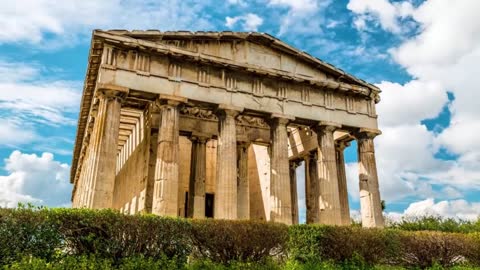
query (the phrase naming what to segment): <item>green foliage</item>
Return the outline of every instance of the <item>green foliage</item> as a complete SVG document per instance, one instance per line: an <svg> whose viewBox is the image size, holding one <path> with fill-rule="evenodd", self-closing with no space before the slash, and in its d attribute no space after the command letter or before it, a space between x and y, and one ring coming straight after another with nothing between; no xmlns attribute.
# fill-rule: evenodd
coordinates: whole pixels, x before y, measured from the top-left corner
<svg viewBox="0 0 480 270"><path fill-rule="evenodd" d="M286 226L281 224L254 221L196 220L167 218L150 215L124 215L112 210L64 209L48 209L29 206L22 206L16 209L0 209L0 268L9 269L217 269L286 269L290 270L345 269L399 269L403 267L425 269L445 269L451 267L458 269L474 269L467 267L480 266L480 239L479 222L467 222L429 217L412 221L402 221L387 229L364 229L357 225L343 227L311 225Z"/></svg>
<svg viewBox="0 0 480 270"><path fill-rule="evenodd" d="M458 220L451 218L444 218L437 216L424 216L422 217L415 217L403 218L401 221L392 223L390 227L397 228L402 230L415 231L431 231L452 232L465 233L480 232L480 218L475 221Z"/></svg>
<svg viewBox="0 0 480 270"><path fill-rule="evenodd" d="M472 259L472 255L479 252L473 240L468 235L456 233L448 233L424 231L418 232L403 232L400 234L401 242L401 247L399 250L398 257L401 265L424 268L436 266L439 267L451 267L457 264L467 261L475 264L475 259Z"/></svg>
<svg viewBox="0 0 480 270"><path fill-rule="evenodd" d="M323 226L300 225L296 226L291 226L289 232L289 248L292 258L301 262L332 260L337 263L343 263L350 260L355 259L362 264L371 265L388 262L398 248L400 244L397 231L393 230L367 229L356 227L341 227Z"/></svg>
<svg viewBox="0 0 480 270"><path fill-rule="evenodd" d="M18 260L27 254L39 258L51 259L57 252L62 245L62 240L56 223L52 221L49 217L50 212L43 208L34 208L31 206L26 207L21 205L17 210L0 209L0 265L6 263Z"/></svg>
<svg viewBox="0 0 480 270"><path fill-rule="evenodd" d="M216 262L229 263L232 261L240 261L253 262L264 261L271 256L276 257L280 256L286 252L286 246L288 238L288 226L281 224L250 221L201 220L191 220L192 227L191 236L192 241L195 248L194 253L195 257L206 258Z"/></svg>

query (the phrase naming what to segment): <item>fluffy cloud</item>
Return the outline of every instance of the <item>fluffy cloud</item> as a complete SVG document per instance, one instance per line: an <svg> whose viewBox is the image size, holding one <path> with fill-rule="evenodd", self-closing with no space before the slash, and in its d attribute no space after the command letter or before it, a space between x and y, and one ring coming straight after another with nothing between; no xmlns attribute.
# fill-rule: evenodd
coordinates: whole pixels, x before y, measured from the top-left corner
<svg viewBox="0 0 480 270"><path fill-rule="evenodd" d="M411 218L420 216L437 216L453 218L458 218L464 220L475 220L480 217L480 203L470 203L462 199L458 200L454 200L448 201L446 200L435 203L435 200L432 198L428 198L428 199L412 203L408 207L403 213L393 212L387 214L387 216L394 220L398 220L403 217L406 218Z"/></svg>
<svg viewBox="0 0 480 270"><path fill-rule="evenodd" d="M235 24L239 23L240 22L242 28L246 31L257 31L259 26L263 24L263 19L257 15L252 13L250 13L240 16L230 17L226 17L226 21L225 25L230 28L233 28Z"/></svg>
<svg viewBox="0 0 480 270"><path fill-rule="evenodd" d="M206 29L211 28L208 13L201 11L211 1L205 1L200 4L194 1L171 0L167 1L151 1L144 3L132 0L106 0L58 1L53 4L48 0L24 0L4 2L0 11L0 23L3 27L0 36L0 42L27 42L41 44L48 34L56 36L67 36L70 44L80 34L87 35L95 28L164 29ZM59 41L62 45L66 45L67 41ZM52 42L47 45L52 47Z"/></svg>
<svg viewBox="0 0 480 270"><path fill-rule="evenodd" d="M348 3L347 8L356 14L358 14L354 21L356 28L360 30L365 30L367 27L367 21L377 21L383 29L389 31L396 33L400 33L402 29L400 25L399 19L409 16L413 12L413 8L410 2L391 3L387 0L352 0Z"/></svg>
<svg viewBox="0 0 480 270"><path fill-rule="evenodd" d="M448 101L447 95L442 85L434 81L425 82L417 80L413 80L403 85L391 82L383 82L377 85L382 91L382 100L377 106L377 111L380 116L379 121L383 127L390 126L395 126L405 124L418 124L421 120L434 118L440 113L443 107Z"/></svg>
<svg viewBox="0 0 480 270"><path fill-rule="evenodd" d="M378 106L379 124L384 134L376 139L377 151L377 160L384 197L388 200L396 200L410 196L424 199L429 197L446 198L461 198L461 192L468 190L480 190L480 139L477 135L480 131L480 112L478 108L480 78L477 73L477 66L480 59L480 23L474 10L480 9L480 2L464 0L455 1L427 0L415 9L408 1L392 3L386 0L373 0L365 1L351 0L347 7L359 18L367 16L369 20L361 23L365 25L370 22L378 24L386 31L398 34L411 30L409 23L402 24L402 19L409 16L415 23L419 33L413 33L398 46L389 50L394 60L405 68L414 79L403 85L391 82L383 82L377 85L383 90L382 101ZM471 217L473 208L478 207L475 203L467 205L465 201L443 201L436 204L430 199L410 206L406 214L412 213L416 209L433 211L443 215L454 216ZM420 122L425 119L435 118L447 103L451 114L450 124L438 134L426 129ZM459 157L452 160L439 159L435 156L441 148ZM447 91L453 94L454 100L448 104ZM439 192L434 187L439 185L443 187ZM461 211L461 206L471 210Z"/></svg>
<svg viewBox="0 0 480 270"><path fill-rule="evenodd" d="M283 35L288 32L294 32L297 34L309 34L322 32L321 25L326 24L323 14L326 7L330 5L332 1L330 0L268 0L268 5L272 7L280 7L287 8L287 13L283 14L278 35Z"/></svg>
<svg viewBox="0 0 480 270"><path fill-rule="evenodd" d="M65 125L73 126L76 122L74 118L77 111L80 98L80 84L76 82L72 82L57 80L50 80L42 77L43 73L42 68L35 64L15 63L0 60L0 125L3 127L0 131L0 147L11 146L26 144L41 139L36 130L38 126L53 126L53 127Z"/></svg>
<svg viewBox="0 0 480 270"><path fill-rule="evenodd" d="M67 206L70 202L71 185L68 181L69 166L54 160L53 154L44 152L41 156L25 154L19 151L14 151L5 161L5 169L8 175L0 175L0 207L14 207L20 202L27 202L50 206Z"/></svg>

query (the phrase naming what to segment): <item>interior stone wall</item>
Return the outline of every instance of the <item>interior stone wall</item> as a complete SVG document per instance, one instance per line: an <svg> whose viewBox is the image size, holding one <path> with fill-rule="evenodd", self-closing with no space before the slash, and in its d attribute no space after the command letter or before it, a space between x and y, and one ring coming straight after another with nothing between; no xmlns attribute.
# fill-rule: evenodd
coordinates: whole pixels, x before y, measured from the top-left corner
<svg viewBox="0 0 480 270"><path fill-rule="evenodd" d="M143 210L145 203L145 190L147 178L148 166L148 157L149 145L148 140L144 137L142 141L138 145L128 159L116 176L113 198L113 209L119 209L125 213L135 214L136 213Z"/></svg>
<svg viewBox="0 0 480 270"><path fill-rule="evenodd" d="M250 184L250 215L252 220L269 220L269 214L270 210L269 206L270 194L270 157L268 151L268 147L263 145L253 144L249 147L248 160L249 158L248 167L248 173Z"/></svg>
<svg viewBox="0 0 480 270"><path fill-rule="evenodd" d="M191 161L191 154L192 142L188 138L184 136L180 136L179 143L179 161L179 180L180 182L178 195L179 203L179 216L184 217L185 215L185 206L186 192L188 192L189 186L190 173ZM206 193L215 193L216 164L216 157L217 153L216 144L217 140L211 140L207 142L206 149Z"/></svg>

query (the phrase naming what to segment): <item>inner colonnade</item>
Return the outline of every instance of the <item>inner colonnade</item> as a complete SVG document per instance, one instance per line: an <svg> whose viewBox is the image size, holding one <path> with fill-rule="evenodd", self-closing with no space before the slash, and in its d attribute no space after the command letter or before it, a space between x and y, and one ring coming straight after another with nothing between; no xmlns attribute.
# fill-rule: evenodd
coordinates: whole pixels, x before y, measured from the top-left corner
<svg viewBox="0 0 480 270"><path fill-rule="evenodd" d="M350 221L344 150L355 139L358 146L359 180L362 223L364 227L383 227L383 221L373 140L381 132L377 129L375 108L379 89L327 65L319 67L320 60L301 56L290 47L280 48L280 41L264 34L238 33L196 33L145 31L132 32L116 30L94 32L77 136L72 172L73 194L73 207L112 208L128 213L144 212L164 216L201 218L265 220L296 225L299 221L297 181L305 181L306 223L349 225ZM304 161L305 179L297 179L297 166ZM252 63L261 56L261 63Z"/></svg>

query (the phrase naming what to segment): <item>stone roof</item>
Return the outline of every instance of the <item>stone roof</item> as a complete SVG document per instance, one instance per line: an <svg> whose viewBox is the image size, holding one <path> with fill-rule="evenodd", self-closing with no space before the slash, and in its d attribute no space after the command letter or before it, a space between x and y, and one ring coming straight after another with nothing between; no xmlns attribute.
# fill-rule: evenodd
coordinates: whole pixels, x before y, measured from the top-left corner
<svg viewBox="0 0 480 270"><path fill-rule="evenodd" d="M307 53L299 50L276 38L266 33L250 32L239 32L225 31L221 32L201 31L196 32L186 31L169 31L163 32L156 30L147 30L143 31L135 30L131 31L123 30L94 30L93 32L89 55L88 64L81 104L77 131L71 169L71 183L74 182L82 147L89 115L99 68L101 63L101 56L103 52L103 47L104 39L108 36L109 40L113 39L132 38L141 40L152 41L175 39L203 39L226 40L247 40L265 45L291 55L312 65L321 70L351 83L359 85L368 89L375 94L375 98L378 99L379 88L347 73L342 70Z"/></svg>

